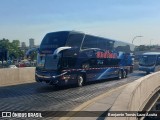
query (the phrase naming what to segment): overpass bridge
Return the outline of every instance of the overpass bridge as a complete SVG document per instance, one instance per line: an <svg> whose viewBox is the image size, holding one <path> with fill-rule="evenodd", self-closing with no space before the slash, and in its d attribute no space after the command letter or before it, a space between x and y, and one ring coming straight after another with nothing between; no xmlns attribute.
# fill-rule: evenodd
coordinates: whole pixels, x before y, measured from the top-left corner
<svg viewBox="0 0 160 120"><path fill-rule="evenodd" d="M93 83L89 83L81 88L77 88L73 86L67 86L59 88L56 88L52 86L48 86L43 84L35 83L34 74L35 68L25 68L9 69L0 69L0 111L2 112L9 111L13 112L15 111L19 112L30 111L39 111L43 113L43 111L49 111L47 115L44 113L47 117L43 118L34 118L37 119L57 119L66 120L73 119L71 120L84 119L100 119L115 120L120 119L124 120L149 119L146 117L139 117L135 116L131 117L130 116L120 117L114 117L116 114L119 115L121 114L119 112L125 111L123 112L133 111L134 114L137 111L144 111L157 110L159 100L160 72L154 73L146 76L144 73L137 71L129 75L129 77L125 79L119 80L110 79L99 82ZM17 117L13 118L7 117L7 119L17 119ZM114 116L108 117L109 114ZM25 119L30 119L28 118L22 118Z"/></svg>

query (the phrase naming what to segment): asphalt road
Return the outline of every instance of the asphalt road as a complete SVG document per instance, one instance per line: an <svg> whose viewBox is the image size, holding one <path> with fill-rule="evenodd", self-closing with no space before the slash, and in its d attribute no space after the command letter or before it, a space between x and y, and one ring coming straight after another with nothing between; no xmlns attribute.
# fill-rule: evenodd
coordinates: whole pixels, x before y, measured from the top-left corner
<svg viewBox="0 0 160 120"><path fill-rule="evenodd" d="M67 111L71 110L81 104L97 96L110 90L110 89L118 87L125 84L133 81L143 76L145 76L145 73L137 71L135 71L135 72L129 75L127 79L116 80L112 79L94 83L90 83L82 87L76 87L70 86L58 88L53 87L46 84L36 83L25 84L17 85L12 86L0 87L0 111Z"/></svg>

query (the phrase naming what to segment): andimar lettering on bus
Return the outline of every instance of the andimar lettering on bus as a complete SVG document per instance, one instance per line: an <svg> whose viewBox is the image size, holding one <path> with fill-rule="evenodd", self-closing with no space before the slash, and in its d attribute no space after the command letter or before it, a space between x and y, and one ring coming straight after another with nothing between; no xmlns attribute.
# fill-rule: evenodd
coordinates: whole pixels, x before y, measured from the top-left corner
<svg viewBox="0 0 160 120"><path fill-rule="evenodd" d="M108 51L103 52L99 51L96 53L96 57L99 58L117 58L117 54L116 53L112 53L107 50Z"/></svg>

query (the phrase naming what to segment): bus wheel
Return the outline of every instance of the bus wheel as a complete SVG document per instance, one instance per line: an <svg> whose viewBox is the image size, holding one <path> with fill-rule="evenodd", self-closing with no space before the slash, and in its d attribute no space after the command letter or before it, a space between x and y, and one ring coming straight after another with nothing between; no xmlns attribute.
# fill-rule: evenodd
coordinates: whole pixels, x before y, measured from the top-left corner
<svg viewBox="0 0 160 120"><path fill-rule="evenodd" d="M84 79L82 75L78 75L77 78L77 86L79 87L83 86L84 83Z"/></svg>
<svg viewBox="0 0 160 120"><path fill-rule="evenodd" d="M151 73L148 71L146 71L147 76L149 74Z"/></svg>
<svg viewBox="0 0 160 120"><path fill-rule="evenodd" d="M130 73L133 73L133 66L131 66L130 69Z"/></svg>
<svg viewBox="0 0 160 120"><path fill-rule="evenodd" d="M127 77L127 73L126 70L123 70L123 76L122 74L123 78L125 78Z"/></svg>
<svg viewBox="0 0 160 120"><path fill-rule="evenodd" d="M122 79L122 72L123 71L119 70L118 75L118 79Z"/></svg>

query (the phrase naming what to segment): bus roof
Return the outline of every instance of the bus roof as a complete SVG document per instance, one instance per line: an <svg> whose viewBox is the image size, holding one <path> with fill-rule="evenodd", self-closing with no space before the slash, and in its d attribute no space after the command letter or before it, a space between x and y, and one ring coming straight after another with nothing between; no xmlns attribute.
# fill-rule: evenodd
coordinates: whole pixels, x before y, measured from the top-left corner
<svg viewBox="0 0 160 120"><path fill-rule="evenodd" d="M91 34L89 34L79 31L71 30L68 30L64 31L58 31L46 33L49 34L62 32L61 33L65 32L68 33L81 33L82 34L91 36L100 38L105 39L107 39L113 41L118 41L120 40L116 40L104 37ZM125 43L127 42L119 41ZM132 43L128 43L126 44L130 44Z"/></svg>
<svg viewBox="0 0 160 120"><path fill-rule="evenodd" d="M72 33L80 33L84 34L85 33L78 31L71 30L73 31L71 31L67 30L69 31L65 30L67 31L58 31L46 33L48 34L57 33L61 33L59 32L64 33L69 33L67 34Z"/></svg>
<svg viewBox="0 0 160 120"><path fill-rule="evenodd" d="M69 33L67 34L72 33L81 33L82 34L91 36L104 39L112 41L116 42L114 41L121 42L123 44L127 44L131 46L134 46L134 44L133 44L119 40L112 39L100 36L98 36L91 34L87 34L83 32L79 31L71 30L65 30L67 31L63 31L49 32L48 34L56 33L60 32L64 33L63 32Z"/></svg>
<svg viewBox="0 0 160 120"><path fill-rule="evenodd" d="M147 53L143 53L143 55L160 55L160 52L145 52Z"/></svg>

